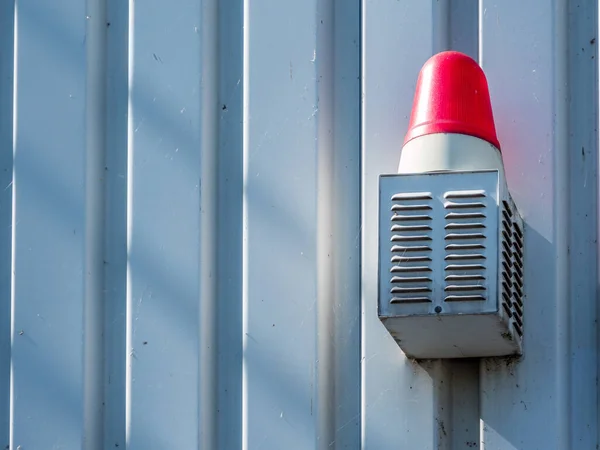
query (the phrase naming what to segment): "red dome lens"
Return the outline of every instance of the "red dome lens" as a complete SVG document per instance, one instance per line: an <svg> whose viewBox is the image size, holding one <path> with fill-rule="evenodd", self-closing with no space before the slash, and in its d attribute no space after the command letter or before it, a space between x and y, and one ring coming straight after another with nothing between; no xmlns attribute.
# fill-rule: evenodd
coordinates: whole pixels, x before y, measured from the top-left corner
<svg viewBox="0 0 600 450"><path fill-rule="evenodd" d="M404 144L417 137L437 133L454 133L470 135L485 140L500 150L500 146L496 133L487 81L482 69L472 58L459 52L449 51L436 54L427 61L419 74L410 121Z"/></svg>

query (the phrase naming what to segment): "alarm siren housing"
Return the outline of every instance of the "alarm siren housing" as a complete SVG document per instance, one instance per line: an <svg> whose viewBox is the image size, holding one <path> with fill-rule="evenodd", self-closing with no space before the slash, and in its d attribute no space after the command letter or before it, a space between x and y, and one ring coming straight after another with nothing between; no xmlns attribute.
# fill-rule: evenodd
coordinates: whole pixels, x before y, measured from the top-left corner
<svg viewBox="0 0 600 450"><path fill-rule="evenodd" d="M419 359L499 356L521 354L524 331L524 244L523 223L507 187L486 78L480 66L468 56L458 52L442 52L429 59L420 71L408 131L404 141L397 173L379 177L379 273L378 312L380 320L407 356Z"/></svg>

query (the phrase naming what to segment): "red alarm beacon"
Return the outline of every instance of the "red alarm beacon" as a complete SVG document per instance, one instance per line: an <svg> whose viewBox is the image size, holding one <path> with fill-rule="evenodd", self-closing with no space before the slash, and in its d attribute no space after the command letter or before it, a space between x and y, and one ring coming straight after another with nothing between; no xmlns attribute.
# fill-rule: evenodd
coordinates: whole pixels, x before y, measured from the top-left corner
<svg viewBox="0 0 600 450"><path fill-rule="evenodd" d="M486 77L476 61L459 52L442 52L429 59L419 74L408 131L405 137L397 173L383 174L379 178L378 281L378 317L406 356L421 359L504 356L522 353L525 333L524 308L524 243L523 222L508 190L492 110Z"/></svg>
<svg viewBox="0 0 600 450"><path fill-rule="evenodd" d="M409 126L400 157L399 173L417 173L439 171L497 169L503 171L500 147L496 132L487 81L482 69L473 59L466 55L455 51L447 51L435 55L426 62L419 74Z"/></svg>

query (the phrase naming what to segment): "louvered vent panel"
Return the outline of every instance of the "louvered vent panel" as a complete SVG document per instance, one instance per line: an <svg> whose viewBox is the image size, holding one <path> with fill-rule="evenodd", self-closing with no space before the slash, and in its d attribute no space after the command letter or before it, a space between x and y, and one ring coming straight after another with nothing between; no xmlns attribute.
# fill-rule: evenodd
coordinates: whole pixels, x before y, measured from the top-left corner
<svg viewBox="0 0 600 450"><path fill-rule="evenodd" d="M501 246L500 244L501 258L501 296L502 307L512 323L514 320L514 312L512 304L512 289L513 283L512 279L513 267L512 223L512 214L509 206L507 202L503 201L501 221Z"/></svg>
<svg viewBox="0 0 600 450"><path fill-rule="evenodd" d="M486 215L486 195L484 190L458 190L446 192L444 196L445 222L445 258L444 262L445 270L444 298L446 302L469 301L485 301L487 297L486 278L486 227L485 223Z"/></svg>
<svg viewBox="0 0 600 450"><path fill-rule="evenodd" d="M523 233L519 224L515 221L512 228L513 244L513 285L512 296L513 318L512 325L516 332L522 337L523 335L523 288Z"/></svg>
<svg viewBox="0 0 600 450"><path fill-rule="evenodd" d="M432 286L432 194L428 192L416 192L412 193L400 193L392 195L391 218L391 264L390 275L391 279L390 298L390 303L414 303L431 302Z"/></svg>
<svg viewBox="0 0 600 450"><path fill-rule="evenodd" d="M503 201L502 206L501 237L502 242L501 247L502 254L501 256L502 272L501 276L502 284L501 288L502 296L502 306L510 321L512 327L519 336L523 337L523 234L519 225L514 219L512 210L508 201Z"/></svg>
<svg viewBox="0 0 600 450"><path fill-rule="evenodd" d="M523 222L508 190L501 170L483 170L411 174L382 175L380 179L378 221L378 318L408 357L419 359L491 357L522 354L524 329L524 235Z"/></svg>

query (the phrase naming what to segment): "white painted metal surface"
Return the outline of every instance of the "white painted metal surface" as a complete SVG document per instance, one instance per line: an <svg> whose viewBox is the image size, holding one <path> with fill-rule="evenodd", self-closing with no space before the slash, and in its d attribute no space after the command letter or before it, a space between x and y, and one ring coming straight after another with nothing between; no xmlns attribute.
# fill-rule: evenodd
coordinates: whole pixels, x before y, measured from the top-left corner
<svg viewBox="0 0 600 450"><path fill-rule="evenodd" d="M381 321L408 358L425 359L520 355L522 348L523 307L522 294L523 244L522 223L499 170L481 170L383 175L379 179L378 300L378 314Z"/></svg>
<svg viewBox="0 0 600 450"><path fill-rule="evenodd" d="M494 146L479 138L462 134L453 133L449 134L433 134L421 136L406 143L399 154L398 173L415 173L444 170L498 170L504 176L504 167L501 153Z"/></svg>
<svg viewBox="0 0 600 450"><path fill-rule="evenodd" d="M595 2L487 1L310 0L297 2L234 0L119 1L115 0L18 0L0 5L0 444L11 449L290 449L469 449L504 450L593 449L598 442L597 349L597 7ZM509 185L527 226L527 328L524 360L415 364L406 360L376 315L377 177L396 170L419 69L431 54L449 47L480 59L488 78Z"/></svg>

